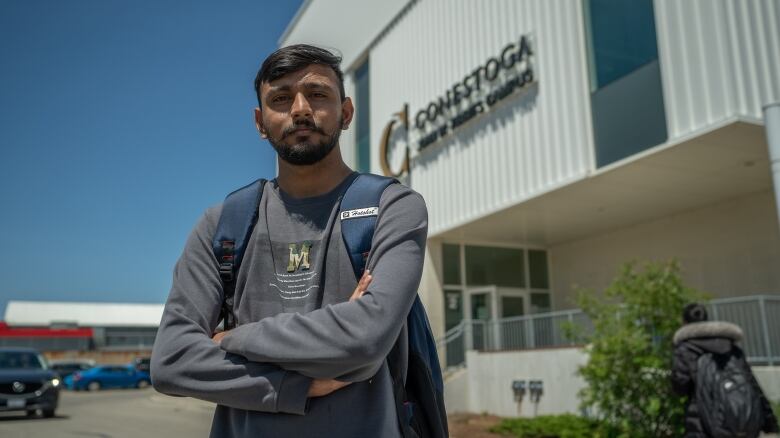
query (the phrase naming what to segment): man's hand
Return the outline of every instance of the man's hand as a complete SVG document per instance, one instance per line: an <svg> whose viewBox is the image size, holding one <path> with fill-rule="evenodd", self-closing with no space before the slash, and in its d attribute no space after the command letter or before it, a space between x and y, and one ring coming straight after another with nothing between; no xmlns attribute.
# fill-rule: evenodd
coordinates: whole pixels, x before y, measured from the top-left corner
<svg viewBox="0 0 780 438"><path fill-rule="evenodd" d="M219 332L213 335L212 339L218 346L223 338L231 331L229 330L225 331Z"/></svg>
<svg viewBox="0 0 780 438"><path fill-rule="evenodd" d="M348 301L353 301L359 299L365 292L372 279L372 277L369 270L365 270L361 278L358 283L356 288Z"/></svg>
<svg viewBox="0 0 780 438"><path fill-rule="evenodd" d="M314 379L311 384L310 388L308 392L308 397L318 397L325 396L350 384L350 382L345 382L329 379Z"/></svg>
<svg viewBox="0 0 780 438"><path fill-rule="evenodd" d="M320 397L325 396L350 384L350 382L345 382L329 379L314 379L311 384L310 388L308 392L308 397ZM353 301L359 299L365 292L371 281L372 277L369 270L365 270L356 288L348 301Z"/></svg>

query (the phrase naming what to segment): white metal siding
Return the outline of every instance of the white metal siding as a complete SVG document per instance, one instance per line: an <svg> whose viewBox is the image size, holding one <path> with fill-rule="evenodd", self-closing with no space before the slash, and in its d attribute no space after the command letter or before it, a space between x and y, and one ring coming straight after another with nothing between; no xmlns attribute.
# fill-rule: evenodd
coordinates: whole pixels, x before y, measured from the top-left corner
<svg viewBox="0 0 780 438"><path fill-rule="evenodd" d="M498 54L507 43L518 41L521 35L531 34L533 39L534 71L538 83L537 94L529 110L520 110L527 97L514 97L482 117L459 128L457 134L432 146L413 163L411 185L426 198L430 215L429 234L433 235L529 198L586 175L592 164L592 140L581 2L569 0L501 0L478 2L467 0L421 0L412 6L370 50L372 144L376 150L383 129L392 114L400 110L405 102L409 103L410 117L488 59ZM372 169L379 170L378 160L374 155Z"/></svg>
<svg viewBox="0 0 780 438"><path fill-rule="evenodd" d="M758 120L762 119L762 105L780 100L780 0L655 0L655 10L660 60L670 142L723 120L738 117Z"/></svg>
<svg viewBox="0 0 780 438"><path fill-rule="evenodd" d="M369 45L372 40L377 37L391 19L407 4L409 0L310 0L302 4L300 9L279 40L280 46L301 43L313 44L335 50L343 56L342 67L347 68L352 67Z"/></svg>
<svg viewBox="0 0 780 438"><path fill-rule="evenodd" d="M353 168L357 168L356 157L356 138L355 119L354 117L349 127L346 131L342 131L340 136L339 143L343 159L347 165ZM361 110L357 106L354 98L355 96L355 91L354 76L353 72L348 72L344 74L344 83L346 96L351 96L355 107L356 113Z"/></svg>

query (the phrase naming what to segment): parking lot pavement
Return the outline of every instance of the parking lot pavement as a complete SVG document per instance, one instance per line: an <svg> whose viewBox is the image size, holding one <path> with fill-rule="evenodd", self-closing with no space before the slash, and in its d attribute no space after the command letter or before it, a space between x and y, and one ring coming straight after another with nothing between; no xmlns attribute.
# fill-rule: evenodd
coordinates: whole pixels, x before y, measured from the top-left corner
<svg viewBox="0 0 780 438"><path fill-rule="evenodd" d="M133 390L105 390L92 393L82 392L62 391L56 417L50 419L38 418L27 418L24 414L10 413L0 413L0 436L12 438L93 437L109 438L138 437L146 438L159 437L171 438L188 437L208 437L214 404L188 398L179 398L162 395L151 389Z"/></svg>

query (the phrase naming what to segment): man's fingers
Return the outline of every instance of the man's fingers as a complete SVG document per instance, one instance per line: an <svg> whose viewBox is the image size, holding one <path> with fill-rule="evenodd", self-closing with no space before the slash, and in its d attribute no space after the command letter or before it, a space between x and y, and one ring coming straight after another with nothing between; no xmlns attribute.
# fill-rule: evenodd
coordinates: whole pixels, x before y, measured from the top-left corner
<svg viewBox="0 0 780 438"><path fill-rule="evenodd" d="M223 331L221 332L216 333L212 336L212 340L216 343L219 344L223 338L227 335L229 331Z"/></svg>
<svg viewBox="0 0 780 438"><path fill-rule="evenodd" d="M358 298L364 294L368 287L372 279L372 277L369 271L365 271L356 289L355 294Z"/></svg>
<svg viewBox="0 0 780 438"><path fill-rule="evenodd" d="M355 300L359 298L364 294L368 287L372 279L372 277L369 270L365 270L350 298L350 301Z"/></svg>
<svg viewBox="0 0 780 438"><path fill-rule="evenodd" d="M308 394L308 397L321 397L329 394L350 384L350 382L343 382L335 380L329 379L314 379L311 384Z"/></svg>
<svg viewBox="0 0 780 438"><path fill-rule="evenodd" d="M372 277L370 273L370 271L366 270L363 275L359 283L358 287L364 291L367 289L367 288L372 279Z"/></svg>

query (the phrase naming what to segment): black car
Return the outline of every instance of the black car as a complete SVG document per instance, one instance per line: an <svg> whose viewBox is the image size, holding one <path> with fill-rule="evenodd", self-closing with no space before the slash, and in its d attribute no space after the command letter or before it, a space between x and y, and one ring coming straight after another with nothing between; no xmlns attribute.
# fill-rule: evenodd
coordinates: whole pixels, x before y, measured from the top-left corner
<svg viewBox="0 0 780 438"><path fill-rule="evenodd" d="M142 371L149 373L150 371L150 358L146 357L144 358L138 357L140 358L135 358L133 362L134 365L137 370Z"/></svg>
<svg viewBox="0 0 780 438"><path fill-rule="evenodd" d="M60 378L53 370L49 369L47 362L38 351L28 348L0 348L0 411L26 411L28 415L36 415L37 409L41 411L44 417L53 417L58 404L61 382Z"/></svg>

